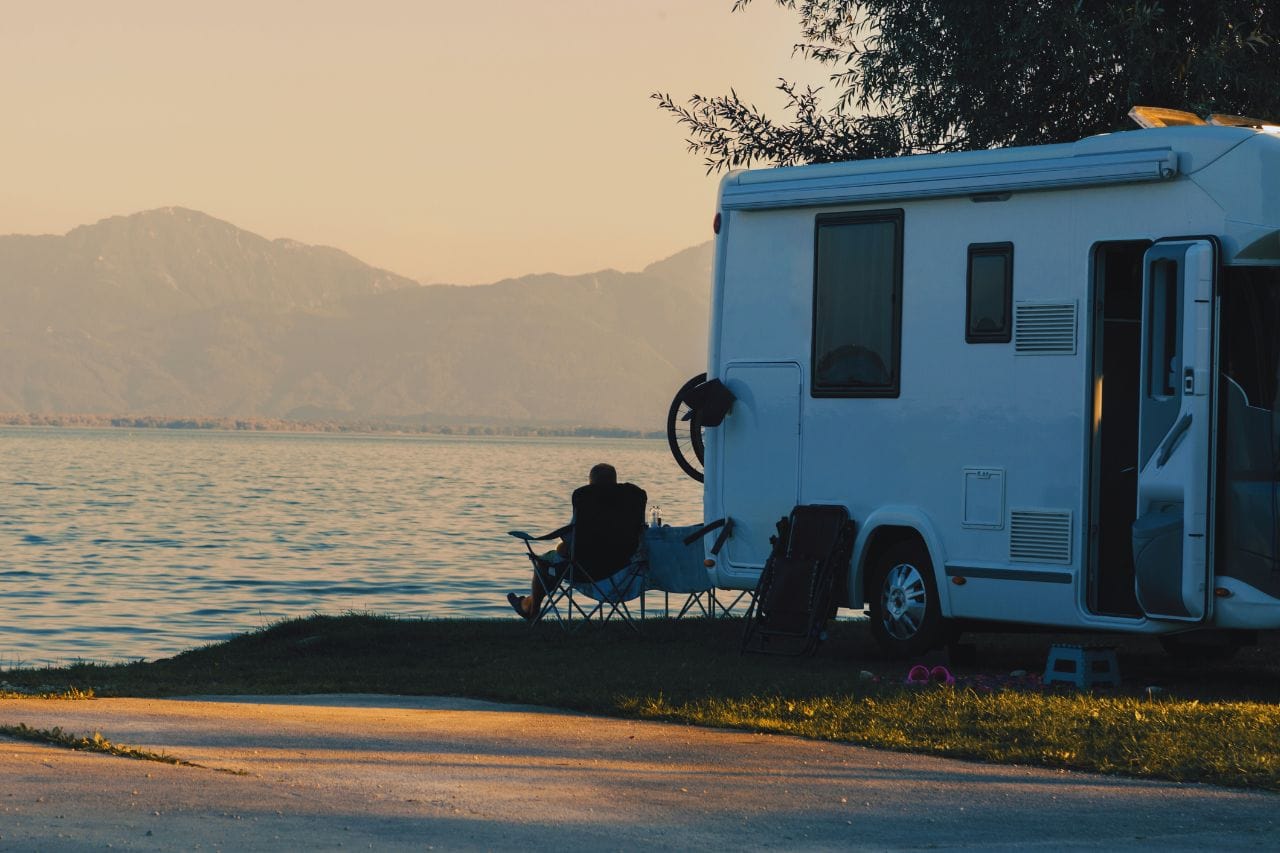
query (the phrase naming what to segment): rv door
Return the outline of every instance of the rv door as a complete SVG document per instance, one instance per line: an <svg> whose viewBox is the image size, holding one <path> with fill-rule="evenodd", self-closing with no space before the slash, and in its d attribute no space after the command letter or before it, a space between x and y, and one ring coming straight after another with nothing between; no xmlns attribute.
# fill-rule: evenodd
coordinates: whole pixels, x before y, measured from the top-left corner
<svg viewBox="0 0 1280 853"><path fill-rule="evenodd" d="M1144 614L1154 619L1196 622L1207 619L1212 565L1210 560L1213 406L1215 373L1213 339L1216 327L1216 246L1205 239L1156 242L1147 252L1144 261L1137 504L1133 535L1136 595Z"/></svg>
<svg viewBox="0 0 1280 853"><path fill-rule="evenodd" d="M724 382L736 398L731 414L725 419L722 434L721 482L723 511L734 525L725 556L718 569L721 584L729 588L741 587L744 582L754 582L769 555L776 522L791 512L797 502L799 478L801 373L798 363L732 363L724 372Z"/></svg>

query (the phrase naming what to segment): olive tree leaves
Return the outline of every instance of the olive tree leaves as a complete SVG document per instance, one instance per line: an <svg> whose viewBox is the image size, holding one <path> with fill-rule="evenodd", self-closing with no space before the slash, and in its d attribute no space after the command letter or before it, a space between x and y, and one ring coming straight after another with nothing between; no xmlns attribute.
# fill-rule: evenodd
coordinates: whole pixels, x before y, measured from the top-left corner
<svg viewBox="0 0 1280 853"><path fill-rule="evenodd" d="M703 155L709 173L754 164L784 165L1067 141L1131 126L1125 115L1134 104L1280 118L1280 3L1239 0L1121 0L1034 0L1010 4L965 0L773 0L796 13L801 31L796 54L830 69L827 87L802 87L783 79L777 85L787 98L780 116L768 115L733 91L717 96L694 95L681 104L664 92L652 96L683 127L690 152ZM753 0L735 0L732 11L743 11Z"/></svg>

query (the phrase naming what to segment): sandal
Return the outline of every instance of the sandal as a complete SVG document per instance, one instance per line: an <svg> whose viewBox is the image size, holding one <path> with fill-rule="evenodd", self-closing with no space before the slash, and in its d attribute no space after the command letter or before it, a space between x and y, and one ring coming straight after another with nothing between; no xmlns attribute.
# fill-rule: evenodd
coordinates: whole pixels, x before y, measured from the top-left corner
<svg viewBox="0 0 1280 853"><path fill-rule="evenodd" d="M507 594L507 601L515 611L519 615L527 621L532 621L534 617L530 612L526 611L523 605L523 597L517 593L513 592Z"/></svg>
<svg viewBox="0 0 1280 853"><path fill-rule="evenodd" d="M947 686L954 686L956 682L954 675L944 666L938 665L933 667L929 674L930 680L934 683Z"/></svg>
<svg viewBox="0 0 1280 853"><path fill-rule="evenodd" d="M929 669L923 665L917 664L910 669L906 679L906 684L911 685L923 685L929 683L930 675Z"/></svg>

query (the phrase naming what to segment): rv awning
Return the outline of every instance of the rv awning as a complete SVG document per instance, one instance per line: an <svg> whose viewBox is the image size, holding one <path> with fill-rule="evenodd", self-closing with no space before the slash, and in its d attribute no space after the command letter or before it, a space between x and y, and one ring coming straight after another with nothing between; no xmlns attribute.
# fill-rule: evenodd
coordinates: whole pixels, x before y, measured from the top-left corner
<svg viewBox="0 0 1280 853"><path fill-rule="evenodd" d="M1022 159L1010 161L881 170L835 176L828 174L803 176L804 168L788 170L789 175L763 178L767 171L743 173L737 181L729 180L722 186L721 205L724 210L745 210L827 205L1054 189L1166 180L1178 175L1178 154L1169 147L1137 150Z"/></svg>

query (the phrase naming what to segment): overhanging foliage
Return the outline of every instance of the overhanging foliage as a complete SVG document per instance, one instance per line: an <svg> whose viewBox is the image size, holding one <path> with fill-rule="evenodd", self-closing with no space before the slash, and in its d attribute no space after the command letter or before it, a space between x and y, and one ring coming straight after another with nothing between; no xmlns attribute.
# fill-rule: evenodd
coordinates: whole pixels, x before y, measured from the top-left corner
<svg viewBox="0 0 1280 853"><path fill-rule="evenodd" d="M734 92L712 97L694 95L683 105L664 92L652 96L684 126L690 150L703 155L709 172L758 163L780 165L1059 142L1130 127L1126 112L1136 104L1280 119L1280 3L1237 0L1162 2L1087 0L1035 0L1025 3L994 3L971 0L913 0L909 2L863 2L859 0L773 0L798 15L802 36L795 52L831 69L826 90L779 81L787 101L783 120L762 112ZM752 0L735 0L733 11L742 11Z"/></svg>

